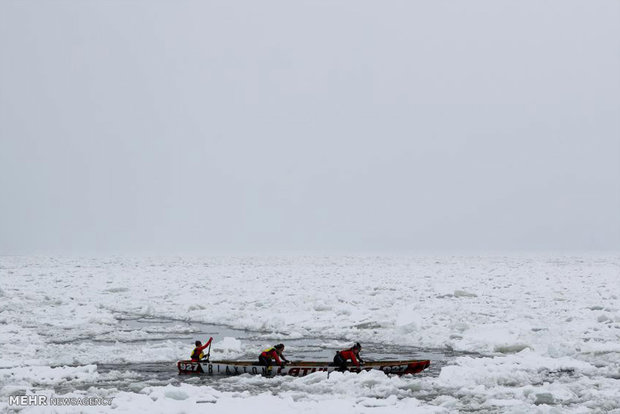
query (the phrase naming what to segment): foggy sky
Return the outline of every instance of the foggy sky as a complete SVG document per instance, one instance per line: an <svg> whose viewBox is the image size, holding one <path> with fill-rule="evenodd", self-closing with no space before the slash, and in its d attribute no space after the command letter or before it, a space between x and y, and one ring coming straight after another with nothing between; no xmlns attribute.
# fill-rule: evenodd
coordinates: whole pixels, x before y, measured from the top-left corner
<svg viewBox="0 0 620 414"><path fill-rule="evenodd" d="M620 1L221 1L4 1L0 2L0 254L98 252L223 253L282 252L557 251L617 250L620 240Z"/></svg>

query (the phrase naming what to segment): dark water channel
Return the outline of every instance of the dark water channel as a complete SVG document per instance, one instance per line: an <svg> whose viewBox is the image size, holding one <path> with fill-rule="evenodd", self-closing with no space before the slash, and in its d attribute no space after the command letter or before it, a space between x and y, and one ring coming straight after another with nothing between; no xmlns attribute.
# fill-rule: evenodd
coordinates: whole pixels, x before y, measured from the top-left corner
<svg viewBox="0 0 620 414"><path fill-rule="evenodd" d="M146 339L139 339L147 347L161 341L183 341L188 344L187 355L179 359L188 358L195 339L206 340L205 335L213 336L216 343L226 337L236 338L248 352L236 359L253 361L264 344L283 342L287 347L286 357L291 360L305 360L332 361L336 348L333 343L351 343L345 339L320 337L289 339L274 337L269 333L237 329L226 326L180 320L143 317L130 317L120 316L117 330L123 332L140 331L148 334ZM162 386L184 382L194 384L205 384L222 391L263 392L265 389L259 387L255 390L248 389L247 383L241 383L230 377L214 376L194 376L178 375L175 361L168 362L108 363L96 364L99 377L96 383L77 383L72 386L64 385L57 388L56 392L63 393L78 389L99 388L113 388L123 391L137 392L147 386ZM364 342L362 356L366 360L430 359L431 367L415 377L437 376L442 368L457 357L466 354L443 350ZM93 342L109 342L105 339L94 339Z"/></svg>

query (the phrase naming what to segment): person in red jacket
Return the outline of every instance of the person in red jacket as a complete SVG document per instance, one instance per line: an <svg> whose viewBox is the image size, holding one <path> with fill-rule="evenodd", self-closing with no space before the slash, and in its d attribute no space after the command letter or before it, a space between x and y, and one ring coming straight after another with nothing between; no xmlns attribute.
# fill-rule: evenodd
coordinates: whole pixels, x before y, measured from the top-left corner
<svg viewBox="0 0 620 414"><path fill-rule="evenodd" d="M273 347L268 348L263 351L259 356L259 364L268 367L272 365L272 360L275 360L276 364L281 365L279 366L284 367L285 363L290 362L283 356L284 344L278 344ZM280 357L282 360L281 362Z"/></svg>
<svg viewBox="0 0 620 414"><path fill-rule="evenodd" d="M347 361L350 360L353 364L359 368L361 363L365 363L359 354L361 350L361 345L358 341L353 347L337 352L334 358L334 365L338 366L339 370L343 371L347 370Z"/></svg>
<svg viewBox="0 0 620 414"><path fill-rule="evenodd" d="M203 360L204 356L203 350L207 348L211 343L213 338L211 336L208 341L205 345L202 345L201 341L196 341L194 350L192 351L191 358L192 361L198 361Z"/></svg>

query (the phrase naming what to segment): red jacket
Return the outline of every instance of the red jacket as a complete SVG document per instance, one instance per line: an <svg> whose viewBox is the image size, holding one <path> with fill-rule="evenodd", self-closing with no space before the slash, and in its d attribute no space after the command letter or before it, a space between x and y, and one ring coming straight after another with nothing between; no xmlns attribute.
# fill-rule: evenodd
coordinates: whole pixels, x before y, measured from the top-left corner
<svg viewBox="0 0 620 414"><path fill-rule="evenodd" d="M359 366L359 363L356 357L356 355L351 349L348 349L340 351L340 354L345 361L346 361L350 359L355 365Z"/></svg>
<svg viewBox="0 0 620 414"><path fill-rule="evenodd" d="M275 360L277 364L281 364L281 363L278 352L277 352L275 348L269 348L261 353L261 356L268 358L271 358Z"/></svg>
<svg viewBox="0 0 620 414"><path fill-rule="evenodd" d="M201 352L211 344L213 338L211 337L208 341L207 343L200 347L196 347L192 353L191 356L191 360L193 361L197 361L203 358L203 353Z"/></svg>

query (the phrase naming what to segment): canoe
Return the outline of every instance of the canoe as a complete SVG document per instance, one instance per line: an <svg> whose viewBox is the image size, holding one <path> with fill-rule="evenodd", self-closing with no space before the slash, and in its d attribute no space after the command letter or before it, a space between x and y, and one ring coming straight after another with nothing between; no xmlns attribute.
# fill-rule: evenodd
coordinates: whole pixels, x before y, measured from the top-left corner
<svg viewBox="0 0 620 414"><path fill-rule="evenodd" d="M288 364L283 367L277 366L266 367L252 361L199 361L183 360L176 363L180 374L207 375L233 375L250 374L267 376L286 375L296 377L301 377L316 372L336 372L339 368L328 362L299 361ZM402 360L400 361L377 361L367 362L359 368L354 365L348 366L347 371L358 373L362 371L379 370L387 374L398 375L419 373L430 366L430 360Z"/></svg>

